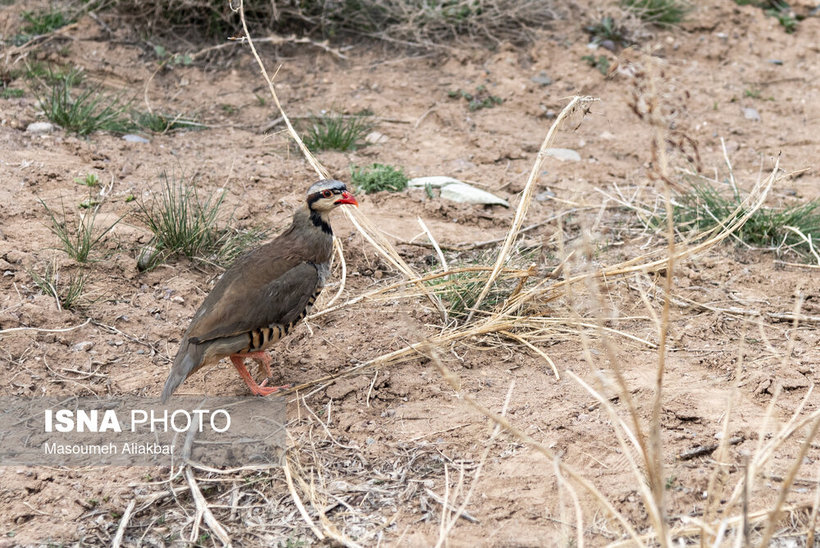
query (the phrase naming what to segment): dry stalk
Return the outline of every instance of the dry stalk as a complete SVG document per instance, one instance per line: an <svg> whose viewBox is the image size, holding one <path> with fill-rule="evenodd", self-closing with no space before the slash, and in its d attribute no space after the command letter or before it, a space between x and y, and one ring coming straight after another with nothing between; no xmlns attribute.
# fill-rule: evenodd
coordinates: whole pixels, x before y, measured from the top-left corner
<svg viewBox="0 0 820 548"><path fill-rule="evenodd" d="M820 476L819 474L816 483L815 492L815 496L809 521L808 532L806 542L806 546L809 547L815 546L815 534L817 523L818 510L820 506Z"/></svg>
<svg viewBox="0 0 820 548"><path fill-rule="evenodd" d="M442 526L438 542L435 548L440 548L446 541L452 529L455 525L459 517L463 517L469 521L476 523L479 521L466 513L466 507L471 499L487 458L494 442L500 432L500 427L496 424L490 437L486 444L478 465L474 474L469 490L466 494L460 506L454 512L452 518L446 521L442 519ZM510 402L515 384L514 380L511 382L501 410L501 416L505 418Z"/></svg>
<svg viewBox="0 0 820 548"><path fill-rule="evenodd" d="M470 322L476 309L477 310L496 280L502 268L509 258L513 243L517 237L522 226L535 188L535 184L542 165L546 157L546 150L552 143L558 128L566 118L582 107L587 106L597 98L575 96L556 118L549 130L540 148L521 196L512 225L499 252L492 271L484 287L474 303L465 323Z"/></svg>
<svg viewBox="0 0 820 548"><path fill-rule="evenodd" d="M768 517L760 545L767 546L774 533L779 514L796 476L797 472L802 465L806 454L817 434L820 424L820 413L814 413L817 417L813 422L806 438L800 446L797 457L794 460L782 484L778 498Z"/></svg>
<svg viewBox="0 0 820 548"><path fill-rule="evenodd" d="M125 531L129 522L137 500L132 499L129 503L125 511L122 516L116 533L111 545L114 548L119 548L121 545Z"/></svg>
<svg viewBox="0 0 820 548"><path fill-rule="evenodd" d="M430 241L436 252L443 269L445 271L449 270L447 262L441 249L438 243L433 236L431 232L427 226L421 218L422 217L417 217L418 222L424 231Z"/></svg>
<svg viewBox="0 0 820 548"><path fill-rule="evenodd" d="M339 258L341 270L340 280L340 284L339 288L332 298L328 302L322 307L326 309L332 306L335 301L340 297L345 288L347 272L346 263L344 256L342 244L340 239L334 236L333 241L334 249Z"/></svg>
<svg viewBox="0 0 820 548"><path fill-rule="evenodd" d="M727 461L727 452L730 441L729 430L730 421L735 399L739 390L741 376L740 374L744 365L744 338L739 346L737 364L735 371L736 386L727 399L727 407L724 413L720 442L715 459L716 465L714 470L710 476L706 491L707 495L707 503L703 515L703 522L708 524L712 522L719 506L723 495L723 483L724 473L722 468ZM701 539L714 540L714 538L709 539L702 531Z"/></svg>
<svg viewBox="0 0 820 548"><path fill-rule="evenodd" d="M584 531L583 513L581 509L578 496L572 484L564 478L560 466L560 461L557 457L553 461L554 472L558 481L559 487L566 490L569 494L572 500L575 512L576 526L576 546L580 548L584 547L583 535Z"/></svg>
<svg viewBox="0 0 820 548"><path fill-rule="evenodd" d="M20 331L31 331L49 333L67 332L81 328L92 322L92 318L88 318L82 323L71 327L55 329L47 329L31 327L23 327L9 328L0 330L0 335Z"/></svg>
<svg viewBox="0 0 820 548"><path fill-rule="evenodd" d="M297 507L301 516L318 540L322 541L325 537L315 524L307 512L301 499L295 489L290 468L290 460L286 457L283 461L283 470L285 475L286 483L292 499Z"/></svg>
<svg viewBox="0 0 820 548"><path fill-rule="evenodd" d="M693 524L670 528L670 535L674 538L682 539L696 537L698 536L701 529L705 526L700 520L689 518L687 519ZM757 524L767 521L769 514L769 510L763 510L749 513L748 517L750 524ZM631 539L610 543L607 548L628 548L634 546L634 541ZM726 518L724 522L729 528L741 524L743 520L743 516L735 516L730 518ZM782 509L783 512L794 512L805 508L809 505L794 505ZM655 537L654 533L649 532L638 537L641 541L652 541ZM713 546L719 546L718 541ZM714 533L719 536L720 531Z"/></svg>
<svg viewBox="0 0 820 548"><path fill-rule="evenodd" d="M214 516L209 507L207 501L203 496L190 466L184 466L184 474L190 489L191 494L194 500L196 508L196 513L193 524L190 541L196 543L198 535L197 534L200 522L204 518L205 522L217 538L222 542L224 546L232 546L230 536L224 528Z"/></svg>
<svg viewBox="0 0 820 548"><path fill-rule="evenodd" d="M671 183L664 139L662 132L663 122L661 118L654 70L648 76L649 84L648 108L650 115L650 123L654 126L653 145L653 156L657 156L658 175L664 184L665 203L667 226L667 262L665 271L663 307L658 325L659 337L658 360L654 396L649 431L649 459L646 463L647 469L652 471L649 475L655 505L657 509L660 529L658 530L661 546L669 546L672 540L669 535L664 498L665 487L663 479L663 460L661 434L661 413L663 386L666 364L666 357L676 247L673 210L671 194ZM650 67L654 68L654 63L648 63Z"/></svg>

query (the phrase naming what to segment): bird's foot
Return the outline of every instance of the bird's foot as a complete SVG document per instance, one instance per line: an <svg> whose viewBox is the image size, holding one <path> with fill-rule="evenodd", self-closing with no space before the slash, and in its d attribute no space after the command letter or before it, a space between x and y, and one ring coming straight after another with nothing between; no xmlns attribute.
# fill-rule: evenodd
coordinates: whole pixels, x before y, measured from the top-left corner
<svg viewBox="0 0 820 548"><path fill-rule="evenodd" d="M240 355L242 356L251 358L259 364L264 370L267 378L271 376L271 370L272 360L270 356L267 352L263 351L258 351L256 352L252 352L245 354Z"/></svg>
<svg viewBox="0 0 820 548"><path fill-rule="evenodd" d="M241 355L239 354L235 354L230 356L231 361L253 394L260 396L267 396L283 388L284 387L267 387L266 384L267 380L264 380L261 385L257 384L244 366L244 359L247 355L255 358L252 354Z"/></svg>
<svg viewBox="0 0 820 548"><path fill-rule="evenodd" d="M258 386L259 390L265 392L257 394L259 395L266 396L272 394L281 390L286 390L293 387L292 383L279 386L267 386L268 379L264 379Z"/></svg>

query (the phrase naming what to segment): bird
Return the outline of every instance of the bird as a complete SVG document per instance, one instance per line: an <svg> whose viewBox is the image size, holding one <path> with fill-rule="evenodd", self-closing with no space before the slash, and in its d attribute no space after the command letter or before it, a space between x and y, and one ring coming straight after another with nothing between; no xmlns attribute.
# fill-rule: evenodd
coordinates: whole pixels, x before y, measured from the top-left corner
<svg viewBox="0 0 820 548"><path fill-rule="evenodd" d="M238 258L224 273L201 304L184 335L162 392L162 403L166 402L183 381L200 368L219 362L223 357L228 357L254 395L267 396L285 387L266 386L267 378L261 385L256 383L244 365L245 358L251 358L259 364L270 378L271 358L265 350L290 332L293 327L308 314L330 275L333 235L329 220L330 213L342 204L359 205L342 181L324 178L308 187L304 204L294 212L291 225L275 239Z"/></svg>

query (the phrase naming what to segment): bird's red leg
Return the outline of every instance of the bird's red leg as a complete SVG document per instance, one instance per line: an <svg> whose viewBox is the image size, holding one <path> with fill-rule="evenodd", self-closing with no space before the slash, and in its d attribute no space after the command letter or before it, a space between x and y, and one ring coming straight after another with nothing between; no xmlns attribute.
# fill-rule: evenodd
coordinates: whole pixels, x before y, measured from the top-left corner
<svg viewBox="0 0 820 548"><path fill-rule="evenodd" d="M271 376L271 368L272 360L269 354L263 351L254 352L238 355L244 357L249 357L255 360L262 366L266 373L266 378L259 385L260 387L265 388L268 381ZM291 388L291 383L276 387L269 387L277 390Z"/></svg>
<svg viewBox="0 0 820 548"><path fill-rule="evenodd" d="M263 351L256 352L252 352L240 355L244 357L248 357L253 359L262 366L266 374L266 377L271 377L271 368L272 360L270 356L267 352Z"/></svg>
<svg viewBox="0 0 820 548"><path fill-rule="evenodd" d="M283 387L266 387L264 381L262 386L258 385L253 379L244 364L244 359L245 355L237 354L229 356L233 364L242 378L246 383L254 395L267 396L277 391Z"/></svg>

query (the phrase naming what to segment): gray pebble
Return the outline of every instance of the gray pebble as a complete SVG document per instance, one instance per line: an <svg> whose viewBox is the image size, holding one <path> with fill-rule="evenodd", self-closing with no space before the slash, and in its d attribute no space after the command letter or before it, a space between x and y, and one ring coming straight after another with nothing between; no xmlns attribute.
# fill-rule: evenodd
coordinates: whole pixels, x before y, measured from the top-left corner
<svg viewBox="0 0 820 548"><path fill-rule="evenodd" d="M553 80L549 77L545 71L541 71L538 75L531 77L531 81L542 86L547 86L552 84Z"/></svg>
<svg viewBox="0 0 820 548"><path fill-rule="evenodd" d="M755 109L750 107L742 108L744 116L747 120L758 121L762 121L759 112Z"/></svg>
<svg viewBox="0 0 820 548"><path fill-rule="evenodd" d="M83 341L76 344L72 347L73 350L79 352L86 352L90 350L94 346L94 342L90 341Z"/></svg>

